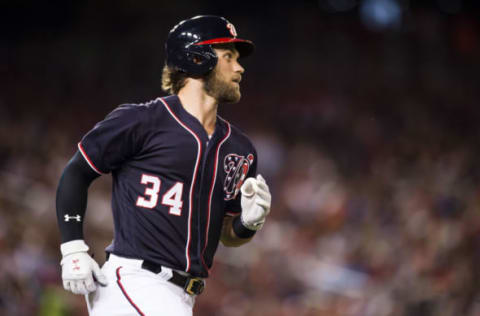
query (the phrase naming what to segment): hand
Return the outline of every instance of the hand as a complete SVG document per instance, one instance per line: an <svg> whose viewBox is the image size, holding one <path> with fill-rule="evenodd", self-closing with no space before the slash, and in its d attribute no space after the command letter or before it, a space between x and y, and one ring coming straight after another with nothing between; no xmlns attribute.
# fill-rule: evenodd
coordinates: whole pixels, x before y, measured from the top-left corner
<svg viewBox="0 0 480 316"><path fill-rule="evenodd" d="M96 290L95 280L103 286L107 285L107 280L101 271L98 263L86 252L90 249L83 240L74 240L61 244L61 250L63 257L61 261L63 285L66 291L70 291L75 294L87 294Z"/></svg>
<svg viewBox="0 0 480 316"><path fill-rule="evenodd" d="M271 200L271 196L268 185L266 183L263 177L259 174L256 178L251 177L246 179L241 188L241 204L242 208L241 217L242 224L247 228L251 230L258 230L262 228L266 217L270 213Z"/></svg>

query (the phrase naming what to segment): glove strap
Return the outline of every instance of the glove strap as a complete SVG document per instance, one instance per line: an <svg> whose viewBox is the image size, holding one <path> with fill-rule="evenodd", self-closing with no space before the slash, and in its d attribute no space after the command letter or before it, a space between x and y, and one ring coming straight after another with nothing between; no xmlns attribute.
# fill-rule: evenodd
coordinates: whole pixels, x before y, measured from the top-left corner
<svg viewBox="0 0 480 316"><path fill-rule="evenodd" d="M89 249L88 244L87 246L84 240L71 240L73 241L66 242L61 244L60 249L63 257L64 257L71 254L81 252L87 252Z"/></svg>
<svg viewBox="0 0 480 316"><path fill-rule="evenodd" d="M251 238L256 232L256 230L252 230L244 226L241 220L241 216L237 216L233 221L232 226L234 232L238 237L243 238Z"/></svg>

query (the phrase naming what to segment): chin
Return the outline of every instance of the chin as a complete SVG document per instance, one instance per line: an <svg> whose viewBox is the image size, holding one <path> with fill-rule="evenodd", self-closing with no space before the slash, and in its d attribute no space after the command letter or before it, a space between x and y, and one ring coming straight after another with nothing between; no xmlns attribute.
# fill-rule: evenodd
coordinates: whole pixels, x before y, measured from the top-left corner
<svg viewBox="0 0 480 316"><path fill-rule="evenodd" d="M234 98L233 103L236 103L240 101L241 97L241 93L239 88L237 88L234 93L233 98L233 100Z"/></svg>
<svg viewBox="0 0 480 316"><path fill-rule="evenodd" d="M241 94L240 91L235 91L237 92L233 95L232 96L230 103L235 103L239 102L241 98Z"/></svg>
<svg viewBox="0 0 480 316"><path fill-rule="evenodd" d="M235 89L228 89L219 95L218 102L221 103L235 103L239 102L241 98L241 94L239 89L237 88Z"/></svg>
<svg viewBox="0 0 480 316"><path fill-rule="evenodd" d="M224 103L222 104L229 103L238 103L240 101L241 97L241 96L239 93L237 96L233 97L233 96L221 98L217 101L219 101L219 103Z"/></svg>

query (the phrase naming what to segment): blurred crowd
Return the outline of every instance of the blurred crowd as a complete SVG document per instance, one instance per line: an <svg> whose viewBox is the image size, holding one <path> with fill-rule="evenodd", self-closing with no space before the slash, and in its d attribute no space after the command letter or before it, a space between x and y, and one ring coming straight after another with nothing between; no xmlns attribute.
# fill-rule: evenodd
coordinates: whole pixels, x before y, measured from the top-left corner
<svg viewBox="0 0 480 316"><path fill-rule="evenodd" d="M308 8L293 7L287 12L274 12L285 23L274 25L274 17L254 25L243 15L229 17L241 35L257 42L257 53L245 63L246 71L241 104L221 107L221 115L251 136L259 153L259 172L265 175L273 196L272 212L265 225L250 244L234 249L220 246L205 292L198 298L194 314L200 316L291 316L421 316L480 315L480 170L478 88L480 29L478 20L469 14L447 15L428 8L405 12L402 28L380 32L364 29L355 14L327 15ZM2 82L0 109L0 315L82 316L87 314L83 298L64 291L61 283L59 241L55 212L55 189L62 171L82 135L118 104L125 102L142 102L160 96L160 75L163 64L163 35L179 18L163 21L152 18L140 21L140 8L129 16L130 24L121 30L104 28L97 37L90 35L103 13L90 10L87 19L66 25L64 33L41 30L22 40L15 38L0 47ZM104 247L111 242L110 179L104 175L90 187L85 234L97 261L104 263Z"/></svg>

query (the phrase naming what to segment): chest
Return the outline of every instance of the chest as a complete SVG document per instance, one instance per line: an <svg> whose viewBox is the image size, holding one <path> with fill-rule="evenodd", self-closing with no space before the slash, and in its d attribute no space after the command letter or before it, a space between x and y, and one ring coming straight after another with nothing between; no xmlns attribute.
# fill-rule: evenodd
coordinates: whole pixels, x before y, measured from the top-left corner
<svg viewBox="0 0 480 316"><path fill-rule="evenodd" d="M182 183L185 189L192 188L193 192L206 196L213 194L217 197L227 201L235 198L239 191L239 187L247 175L254 160L253 153L249 152L246 146L243 146L227 133L221 137L214 137L210 140L197 133L191 133L185 129L163 124L161 128L150 133L145 138L141 151L132 159L127 167L130 175L140 177L144 174L154 175L163 181L162 188L177 183Z"/></svg>
<svg viewBox="0 0 480 316"><path fill-rule="evenodd" d="M204 157L207 144L198 137L193 136L180 129L167 129L157 131L148 136L141 151L135 158L135 166L140 169L148 170L154 173L163 175L169 177L186 179L190 178L195 169L201 168L202 161Z"/></svg>

